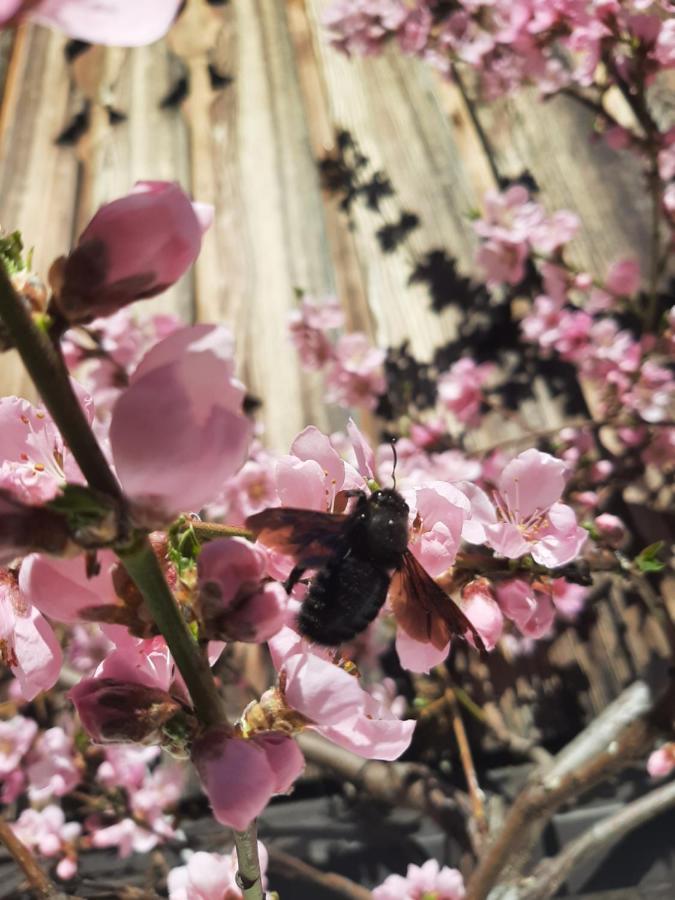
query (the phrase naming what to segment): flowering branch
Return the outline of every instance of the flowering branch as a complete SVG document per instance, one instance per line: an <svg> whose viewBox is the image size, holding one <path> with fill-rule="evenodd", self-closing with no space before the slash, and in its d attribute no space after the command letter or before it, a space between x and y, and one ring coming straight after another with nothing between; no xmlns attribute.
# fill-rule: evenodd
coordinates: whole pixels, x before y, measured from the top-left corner
<svg viewBox="0 0 675 900"><path fill-rule="evenodd" d="M0 264L0 317L4 322L34 383L90 486L116 499L122 500L121 490L88 424L73 390L59 354L45 333L37 327L10 283L4 268ZM225 714L209 666L182 617L146 535L137 535L132 543L125 539L116 549L126 569L140 591L185 681L201 724L208 727L225 722ZM257 856L256 828L254 820L244 832L234 832L245 900L263 900L260 866Z"/></svg>
<svg viewBox="0 0 675 900"><path fill-rule="evenodd" d="M48 900L60 900L66 896L60 893L38 864L29 850L17 836L4 818L0 817L0 840L5 846L17 864L22 870L31 886L32 891L38 898L48 898Z"/></svg>
<svg viewBox="0 0 675 900"><path fill-rule="evenodd" d="M12 336L14 343L33 382L36 386L49 412L57 423L65 441L69 446L90 486L114 498L121 498L120 488L83 413L59 354L46 333L36 326L29 312L15 292L4 267L0 264L0 316Z"/></svg>

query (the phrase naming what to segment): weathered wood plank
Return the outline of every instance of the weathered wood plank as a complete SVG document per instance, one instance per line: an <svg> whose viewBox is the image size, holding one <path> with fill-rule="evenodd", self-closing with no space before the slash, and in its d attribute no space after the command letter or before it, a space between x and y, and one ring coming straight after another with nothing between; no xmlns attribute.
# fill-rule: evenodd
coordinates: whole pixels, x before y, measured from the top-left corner
<svg viewBox="0 0 675 900"><path fill-rule="evenodd" d="M63 52L65 38L44 28L22 26L17 32L12 48L7 72L0 123L0 222L6 230L21 229L27 247L34 247L34 269L45 278L51 261L67 250L71 243L74 203L78 181L78 165L70 149L55 145L55 140L70 117L70 86ZM33 398L34 392L16 355L12 353L0 355L0 379L4 392Z"/></svg>

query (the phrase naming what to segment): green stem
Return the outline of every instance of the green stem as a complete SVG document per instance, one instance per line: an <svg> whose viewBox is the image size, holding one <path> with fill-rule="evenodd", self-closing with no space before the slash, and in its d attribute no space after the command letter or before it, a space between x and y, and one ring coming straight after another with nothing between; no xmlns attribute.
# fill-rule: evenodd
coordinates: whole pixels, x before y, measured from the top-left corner
<svg viewBox="0 0 675 900"><path fill-rule="evenodd" d="M0 315L12 336L16 347L31 378L40 393L45 405L58 427L90 486L115 498L121 498L121 490L87 421L59 355L46 333L36 326L29 312L14 290L4 267L0 264Z"/></svg>
<svg viewBox="0 0 675 900"><path fill-rule="evenodd" d="M238 861L237 882L243 893L245 900L264 900L257 842L257 829L255 819L245 831L234 831L234 837Z"/></svg>
<svg viewBox="0 0 675 900"><path fill-rule="evenodd" d="M167 584L158 560L147 537L143 537L132 549L118 549L118 554L126 569L143 596L154 620L162 633L185 682L200 723L207 727L222 723L225 719L220 698L213 679L207 659L203 657L182 616L172 593Z"/></svg>
<svg viewBox="0 0 675 900"><path fill-rule="evenodd" d="M254 540L254 533L242 526L227 525L209 522L199 522L189 521L189 528L201 543L222 538L242 537L250 540Z"/></svg>

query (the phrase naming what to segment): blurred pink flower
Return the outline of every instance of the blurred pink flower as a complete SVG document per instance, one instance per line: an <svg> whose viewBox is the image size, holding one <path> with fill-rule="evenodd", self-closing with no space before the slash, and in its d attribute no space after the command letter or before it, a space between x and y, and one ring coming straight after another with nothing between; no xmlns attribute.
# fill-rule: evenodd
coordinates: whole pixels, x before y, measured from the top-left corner
<svg viewBox="0 0 675 900"><path fill-rule="evenodd" d="M48 622L21 594L14 574L5 569L0 569L0 661L9 667L17 680L20 694L26 700L31 700L39 693L52 687L58 678L61 669L62 659L61 647Z"/></svg>
<svg viewBox="0 0 675 900"><path fill-rule="evenodd" d="M32 20L65 32L69 37L92 43L126 47L134 47L152 43L162 37L169 29L181 5L181 0L144 0L141 7L131 0L36 0L0 0L0 24L4 24L14 16L23 12Z"/></svg>
<svg viewBox="0 0 675 900"><path fill-rule="evenodd" d="M372 890L373 900L432 900L463 900L465 893L463 877L458 870L440 866L436 859L430 859L421 866L410 864L405 877L398 875L391 875L379 886Z"/></svg>
<svg viewBox="0 0 675 900"><path fill-rule="evenodd" d="M638 260L634 258L622 258L614 262L610 267L605 280L605 287L612 293L619 296L629 297L638 291L640 284L640 265Z"/></svg>
<svg viewBox="0 0 675 900"><path fill-rule="evenodd" d="M300 301L299 309L293 310L289 318L289 329L291 340L297 351L302 365L308 371L322 369L334 356L333 344L326 332L341 328L344 322L344 316L339 301L331 296L321 301L304 294Z"/></svg>
<svg viewBox="0 0 675 900"><path fill-rule="evenodd" d="M81 781L81 774L76 758L76 751L71 737L60 727L53 727L42 733L33 746L27 760L26 771L29 783L28 795L31 802L43 803L55 797L63 796L71 791Z"/></svg>
<svg viewBox="0 0 675 900"><path fill-rule="evenodd" d="M378 398L386 389L386 380L384 374L385 351L372 345L366 334L355 332L341 336L336 345L334 359L326 371L327 399L331 402L368 409L375 409Z"/></svg>
<svg viewBox="0 0 675 900"><path fill-rule="evenodd" d="M199 609L206 636L211 639L257 642L267 641L283 626L286 617L287 595L283 586L276 582L264 581L267 562L267 551L260 545L254 546L242 537L211 541L203 547L198 558Z"/></svg>
<svg viewBox="0 0 675 900"><path fill-rule="evenodd" d="M273 795L288 792L304 767L304 757L293 740L280 732L261 733L249 739L234 736L229 728L213 728L195 740L192 750L192 759L209 800L215 817L222 824L240 830L245 829L264 809Z"/></svg>
<svg viewBox="0 0 675 900"><path fill-rule="evenodd" d="M160 840L160 836L148 829L140 826L131 818L127 817L112 825L102 828L96 828L90 838L91 845L96 848L116 848L119 858L126 858L134 852L144 854L156 847Z"/></svg>
<svg viewBox="0 0 675 900"><path fill-rule="evenodd" d="M73 878L77 868L77 860L75 844L81 833L81 825L76 822L66 822L63 810L58 805L50 805L41 810L29 809L24 810L17 821L11 826L17 837L31 849L46 857L63 856L56 869L57 875L63 879Z"/></svg>
<svg viewBox="0 0 675 900"><path fill-rule="evenodd" d="M133 301L154 296L164 291L182 276L193 263L199 254L205 219L200 208L196 209L179 185L170 182L149 181L137 183L129 195L102 206L82 233L74 250L66 257L54 264L50 278L55 290L55 302L66 319L73 323L85 323L103 315L110 315Z"/></svg>
<svg viewBox="0 0 675 900"><path fill-rule="evenodd" d="M190 856L186 865L171 869L168 875L169 900L238 900L243 897L236 880L238 864L234 849L229 855L197 851ZM258 841L258 853L264 888L266 884L265 874L268 864L268 854L263 844Z"/></svg>
<svg viewBox="0 0 675 900"><path fill-rule="evenodd" d="M244 461L251 434L251 424L241 410L245 388L234 378L233 342L230 332L222 326L199 325L178 330L146 353L133 375L129 386L114 406L110 429L110 441L116 470L125 491L134 501L137 514L154 524L163 525L178 513L199 509L216 496L226 478L234 474Z"/></svg>
<svg viewBox="0 0 675 900"><path fill-rule="evenodd" d="M671 742L664 745L658 749L652 752L647 761L647 771L652 778L660 778L669 775L675 767L675 743Z"/></svg>
<svg viewBox="0 0 675 900"><path fill-rule="evenodd" d="M458 421L466 425L476 425L479 421L482 404L484 400L483 386L490 377L495 368L493 364L487 363L477 364L469 357L464 357L452 365L447 373L440 376L438 380L438 392L440 401L455 417Z"/></svg>
<svg viewBox="0 0 675 900"><path fill-rule="evenodd" d="M4 721L0 720L0 780L4 780L16 770L33 743L38 730L37 723L31 719L18 715Z"/></svg>
<svg viewBox="0 0 675 900"><path fill-rule="evenodd" d="M551 632L555 616L555 610L549 595L541 591L536 590L528 583L520 579L516 579L500 583L497 588L497 594L499 605L504 615L513 621L524 636L537 639L547 635Z"/></svg>

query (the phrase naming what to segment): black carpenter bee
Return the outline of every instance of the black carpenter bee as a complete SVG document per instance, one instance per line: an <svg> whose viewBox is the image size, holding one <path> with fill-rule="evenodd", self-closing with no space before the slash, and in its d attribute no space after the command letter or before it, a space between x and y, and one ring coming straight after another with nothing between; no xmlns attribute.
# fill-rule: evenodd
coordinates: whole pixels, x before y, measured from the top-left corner
<svg viewBox="0 0 675 900"><path fill-rule="evenodd" d="M361 491L344 492L341 499L358 498L352 513L340 514L280 507L267 509L248 518L245 524L266 547L293 556L296 564L286 584L289 593L307 569L316 571L302 604L297 623L300 633L320 645L337 646L352 639L372 622L389 596L390 604L399 624L410 637L442 649L452 636L464 636L470 631L478 648L485 650L480 635L458 606L436 583L409 550L408 504L395 489L382 489L368 495Z"/></svg>

